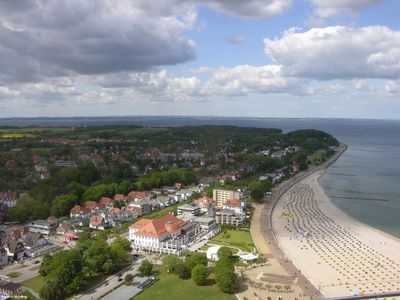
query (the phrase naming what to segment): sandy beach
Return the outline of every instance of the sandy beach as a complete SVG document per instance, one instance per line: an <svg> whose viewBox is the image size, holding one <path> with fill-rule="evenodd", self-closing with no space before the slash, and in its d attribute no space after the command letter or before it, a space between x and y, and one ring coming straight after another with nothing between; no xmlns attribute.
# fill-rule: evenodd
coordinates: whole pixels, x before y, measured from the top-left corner
<svg viewBox="0 0 400 300"><path fill-rule="evenodd" d="M319 183L319 178L324 174L325 170L320 170L307 177L289 189L280 199L273 212L273 227L277 240L282 251L325 297L335 297L350 296L354 293L374 294L400 291L400 240L390 235L371 227L352 218L332 204Z"/></svg>

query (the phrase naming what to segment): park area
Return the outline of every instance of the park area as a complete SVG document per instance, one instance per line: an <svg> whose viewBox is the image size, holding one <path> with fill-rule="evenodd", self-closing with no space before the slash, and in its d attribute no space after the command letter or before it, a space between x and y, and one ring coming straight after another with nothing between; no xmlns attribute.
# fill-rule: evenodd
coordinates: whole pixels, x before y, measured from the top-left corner
<svg viewBox="0 0 400 300"><path fill-rule="evenodd" d="M246 252L252 252L255 247L251 236L250 231L233 230L224 230L210 240L210 244L217 244L223 246L234 247Z"/></svg>
<svg viewBox="0 0 400 300"><path fill-rule="evenodd" d="M151 286L138 295L134 297L134 300L162 300L189 299L189 295L191 300L206 300L210 299L227 300L232 300L236 299L235 295L225 294L220 291L215 283L211 284L212 285L200 286L196 285L191 279L184 280L179 278L176 274L170 274L164 271L160 271L160 274L157 276L159 280ZM210 279L210 283L214 281L211 274Z"/></svg>

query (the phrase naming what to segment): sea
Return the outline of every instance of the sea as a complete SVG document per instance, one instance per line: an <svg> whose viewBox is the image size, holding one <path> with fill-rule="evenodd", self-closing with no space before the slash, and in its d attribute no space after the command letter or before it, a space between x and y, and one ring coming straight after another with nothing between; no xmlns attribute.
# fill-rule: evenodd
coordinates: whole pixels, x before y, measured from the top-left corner
<svg viewBox="0 0 400 300"><path fill-rule="evenodd" d="M21 126L73 126L116 125L167 126L198 125L210 124L215 125L229 125L250 127L279 128L286 132L298 129L305 129L309 128L323 130L335 136L339 141L348 145L348 149L328 170L321 180L321 184L334 204L349 215L363 222L395 236L400 237L400 120L332 119L298 119L274 118L195 117L139 116L133 117L87 117L65 118L14 118L0 119L0 125Z"/></svg>

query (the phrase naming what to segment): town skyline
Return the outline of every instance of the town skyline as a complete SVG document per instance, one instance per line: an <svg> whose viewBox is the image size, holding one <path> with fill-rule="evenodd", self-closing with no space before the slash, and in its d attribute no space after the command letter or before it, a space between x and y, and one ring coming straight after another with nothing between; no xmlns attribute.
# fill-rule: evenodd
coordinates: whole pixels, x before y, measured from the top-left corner
<svg viewBox="0 0 400 300"><path fill-rule="evenodd" d="M16 2L1 3L0 50L2 73L0 77L0 117L39 117L169 115L181 116L266 117L399 119L400 71L400 25L397 19L400 4L393 0L372 0L342 1L333 4L329 1L252 0L244 5L238 1L208 0L186 1L177 0L160 2L124 1L103 2L71 1L62 3L20 0Z"/></svg>

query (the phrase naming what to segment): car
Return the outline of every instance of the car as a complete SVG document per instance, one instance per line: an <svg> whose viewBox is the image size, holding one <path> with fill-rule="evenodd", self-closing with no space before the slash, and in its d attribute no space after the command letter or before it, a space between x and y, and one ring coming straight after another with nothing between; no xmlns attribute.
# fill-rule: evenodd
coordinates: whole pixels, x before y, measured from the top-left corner
<svg viewBox="0 0 400 300"><path fill-rule="evenodd" d="M40 260L36 260L32 263L37 264L41 263L40 262Z"/></svg>
<svg viewBox="0 0 400 300"><path fill-rule="evenodd" d="M108 286L109 284L109 282L105 282L104 285L104 286Z"/></svg>
<svg viewBox="0 0 400 300"><path fill-rule="evenodd" d="M118 278L118 282L120 282L124 279L121 277L120 277Z"/></svg>

